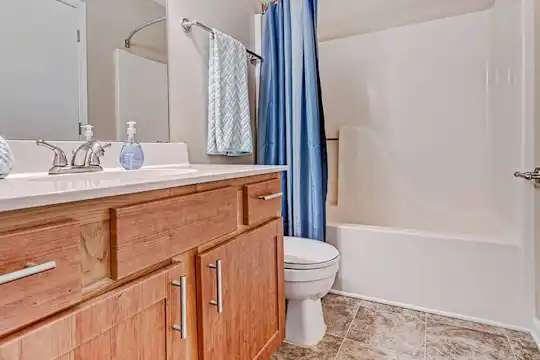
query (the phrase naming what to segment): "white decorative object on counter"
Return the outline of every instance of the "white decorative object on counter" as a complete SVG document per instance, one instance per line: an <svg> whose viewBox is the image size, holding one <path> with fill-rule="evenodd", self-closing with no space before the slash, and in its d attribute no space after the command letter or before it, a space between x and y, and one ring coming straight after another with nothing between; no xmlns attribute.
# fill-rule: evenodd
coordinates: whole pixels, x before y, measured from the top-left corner
<svg viewBox="0 0 540 360"><path fill-rule="evenodd" d="M0 179L5 178L11 172L13 164L14 159L13 154L6 140L0 135Z"/></svg>

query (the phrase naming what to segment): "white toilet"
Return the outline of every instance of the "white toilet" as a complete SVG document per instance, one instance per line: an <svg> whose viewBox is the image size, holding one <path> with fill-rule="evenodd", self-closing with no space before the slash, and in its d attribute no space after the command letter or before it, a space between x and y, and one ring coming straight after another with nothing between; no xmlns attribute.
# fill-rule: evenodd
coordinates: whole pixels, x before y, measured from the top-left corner
<svg viewBox="0 0 540 360"><path fill-rule="evenodd" d="M339 251L334 247L326 243L303 238L285 237L284 242L285 270L285 294L287 301L286 328L285 338L288 342L302 346L313 346L323 339L326 329L322 309L321 298L328 293L332 286L339 267Z"/></svg>

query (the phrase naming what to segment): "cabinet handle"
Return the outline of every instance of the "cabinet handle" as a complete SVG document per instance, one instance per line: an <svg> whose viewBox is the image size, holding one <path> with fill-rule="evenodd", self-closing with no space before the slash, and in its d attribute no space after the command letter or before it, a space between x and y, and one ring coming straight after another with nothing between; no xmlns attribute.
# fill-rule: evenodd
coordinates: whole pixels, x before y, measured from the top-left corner
<svg viewBox="0 0 540 360"><path fill-rule="evenodd" d="M51 270L56 268L56 261L52 261L42 264L38 265L33 263L29 263L25 265L25 269L20 270L0 276L0 285L2 285L14 281L27 277L41 273L46 271Z"/></svg>
<svg viewBox="0 0 540 360"><path fill-rule="evenodd" d="M181 339L187 339L187 280L186 276L182 276L179 281L172 281L172 285L180 288L181 320L181 325L173 324L173 329L181 332Z"/></svg>
<svg viewBox="0 0 540 360"><path fill-rule="evenodd" d="M223 310L223 306L222 285L222 264L221 260L216 260L216 264L209 264L208 267L216 270L216 274L217 294L217 301L211 300L210 303L212 305L217 306L217 312L222 314Z"/></svg>
<svg viewBox="0 0 540 360"><path fill-rule="evenodd" d="M270 194L272 195L260 196L257 197L259 198L257 199L266 201L282 197L283 196L283 192L279 192L281 193Z"/></svg>

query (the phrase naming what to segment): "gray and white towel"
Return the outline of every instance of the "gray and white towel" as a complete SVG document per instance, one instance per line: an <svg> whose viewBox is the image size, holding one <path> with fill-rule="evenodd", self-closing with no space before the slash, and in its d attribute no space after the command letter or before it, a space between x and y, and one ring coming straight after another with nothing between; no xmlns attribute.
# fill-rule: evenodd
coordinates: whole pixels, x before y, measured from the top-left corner
<svg viewBox="0 0 540 360"><path fill-rule="evenodd" d="M14 159L13 154L6 140L0 135L0 179L5 178L11 172L13 164Z"/></svg>
<svg viewBox="0 0 540 360"><path fill-rule="evenodd" d="M245 45L235 39L213 28L214 35L210 37L209 76L208 138L207 153L211 155L238 156L250 154L253 149L253 144L251 126L248 81L248 62Z"/></svg>

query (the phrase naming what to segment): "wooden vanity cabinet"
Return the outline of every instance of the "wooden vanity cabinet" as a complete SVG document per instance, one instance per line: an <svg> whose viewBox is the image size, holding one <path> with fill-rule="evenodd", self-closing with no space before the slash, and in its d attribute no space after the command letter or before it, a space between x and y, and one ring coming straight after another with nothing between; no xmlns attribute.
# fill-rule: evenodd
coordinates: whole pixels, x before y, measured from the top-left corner
<svg viewBox="0 0 540 360"><path fill-rule="evenodd" d="M21 327L59 311L74 304L82 298L80 263L78 256L78 246L80 239L78 223L66 221L51 224L12 231L0 234L0 275L4 275L0 279L0 337L12 329ZM24 270L37 270L32 274L21 275ZM8 275L13 277L5 280Z"/></svg>
<svg viewBox="0 0 540 360"><path fill-rule="evenodd" d="M111 209L111 274L114 279L123 278L162 261L169 259L172 255L181 253L211 240L232 232L237 229L237 200L236 189L232 187L223 188L130 205Z"/></svg>
<svg viewBox="0 0 540 360"><path fill-rule="evenodd" d="M185 305L186 313L195 313L194 300L188 300L188 296L194 294L193 288L184 292L175 284L188 284L187 276L195 272L186 268L187 263L178 263L83 304L68 312L55 317L8 339L0 343L0 360L54 360L58 359L85 360L184 360L196 358L196 348L192 357L189 333L193 332L196 338L196 326L194 316L185 316L185 337L178 329L182 329L182 301Z"/></svg>
<svg viewBox="0 0 540 360"><path fill-rule="evenodd" d="M28 263L38 264L55 261L56 269L0 285L0 360L243 360L268 359L283 341L285 329L285 311L282 220L280 216L281 202L279 173L257 176L87 201L4 213L0 217L0 275L16 271Z"/></svg>
<svg viewBox="0 0 540 360"><path fill-rule="evenodd" d="M279 219L268 223L201 254L197 255L198 316L199 330L199 358L203 360L236 359L240 360L267 359L283 341L285 318L282 221Z"/></svg>

